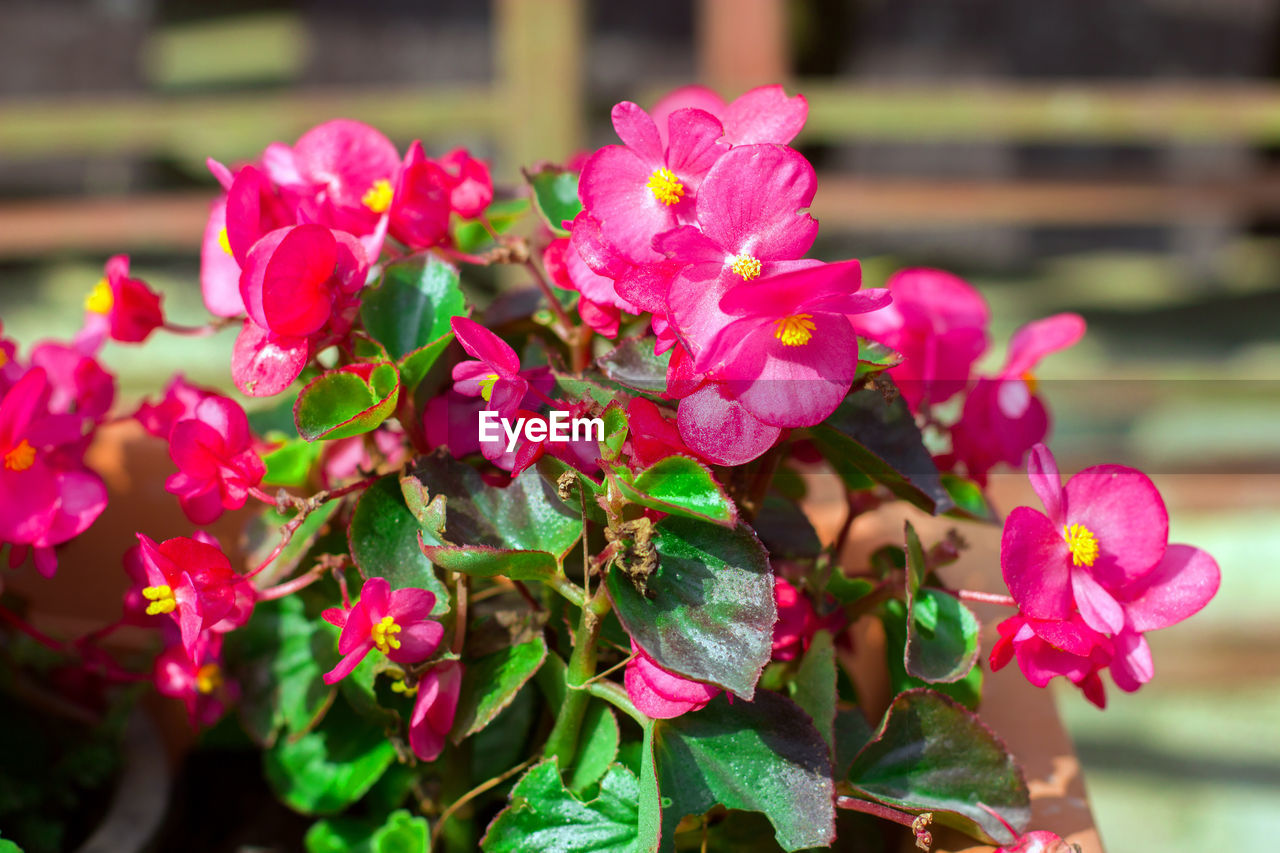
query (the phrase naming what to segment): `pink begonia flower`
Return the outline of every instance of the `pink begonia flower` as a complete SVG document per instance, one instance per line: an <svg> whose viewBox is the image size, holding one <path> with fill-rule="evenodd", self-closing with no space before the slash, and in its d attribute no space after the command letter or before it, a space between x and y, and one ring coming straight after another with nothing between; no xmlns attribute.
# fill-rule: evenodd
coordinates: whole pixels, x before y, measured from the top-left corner
<svg viewBox="0 0 1280 853"><path fill-rule="evenodd" d="M158 692L166 696L182 700L193 726L210 726L222 716L228 704L238 696L237 684L225 680L221 659L222 640L220 635L202 635L191 654L180 644L170 644L155 660L152 677Z"/></svg>
<svg viewBox="0 0 1280 853"><path fill-rule="evenodd" d="M395 147L382 133L363 123L345 119L336 119L319 125L306 132L292 148L279 143L271 144L264 154L263 165L272 182L280 188L283 196L297 208L299 221L317 223L362 236L374 233L390 208L401 161Z"/></svg>
<svg viewBox="0 0 1280 853"><path fill-rule="evenodd" d="M1045 687L1053 677L1063 676L1082 688L1087 698L1100 707L1105 707L1105 693L1098 672L1110 662L1114 653L1114 645L1110 639L1086 626L1077 613L1068 620L1038 620L1019 615L1003 620L998 626L999 638L989 654L992 671L1000 670L1016 657L1019 667L1029 682L1038 687Z"/></svg>
<svg viewBox="0 0 1280 853"><path fill-rule="evenodd" d="M1083 336L1085 329L1084 319L1075 314L1059 314L1024 325L1012 337L1005 365L995 377L981 377L967 395L961 418L951 427L952 454L957 461L963 462L969 477L984 485L990 468L1002 462L1019 469L1031 447L1044 440L1048 432L1048 415L1043 402L1036 394L1037 383L1032 371L1043 357L1073 345Z"/></svg>
<svg viewBox="0 0 1280 853"><path fill-rule="evenodd" d="M419 663L435 652L444 633L440 623L429 618L437 598L432 592L416 588L405 588L392 591L388 581L379 576L364 581L359 600L352 606L326 609L321 615L325 620L341 629L337 650L343 657L335 667L323 676L325 683L334 684L352 672L371 650L377 649L393 661L403 664Z"/></svg>
<svg viewBox="0 0 1280 853"><path fill-rule="evenodd" d="M662 668L632 640L631 647L633 656L625 666L624 683L628 696L637 709L647 716L656 719L670 719L702 708L721 692L720 688L676 675Z"/></svg>
<svg viewBox="0 0 1280 853"><path fill-rule="evenodd" d="M853 323L858 332L903 354L903 362L888 371L912 410L918 412L922 405L933 405L946 401L967 386L973 364L988 346L988 310L984 300L972 286L952 274L937 269L913 268L896 272L885 285L893 297L892 303L878 311L858 316Z"/></svg>
<svg viewBox="0 0 1280 853"><path fill-rule="evenodd" d="M204 400L210 397L218 396L216 391L189 383L181 373L176 373L165 388L163 397L157 402L143 401L133 416L148 433L158 438L168 440L174 424L181 420L194 418L197 406Z"/></svg>
<svg viewBox="0 0 1280 853"><path fill-rule="evenodd" d="M699 455L687 445L681 437L676 422L663 416L655 403L645 397L634 397L627 404L628 436L631 465L637 470L649 467L661 459L674 455L682 455L698 459Z"/></svg>
<svg viewBox="0 0 1280 853"><path fill-rule="evenodd" d="M724 382L707 381L692 392L681 398L677 412L677 423L682 440L704 458L720 465L740 465L758 458L771 448L783 434L780 427L765 423L751 413L736 397Z"/></svg>
<svg viewBox="0 0 1280 853"><path fill-rule="evenodd" d="M509 439L500 428L500 437L492 441L479 440L482 455L496 466L517 476L545 454L549 454L575 469L589 474L598 470L600 453L598 440L581 438L573 441L570 429L570 441L551 440L551 425L547 416L521 407L510 420L524 419L526 428L531 421L543 424L538 429L545 431L547 438L540 440L530 440L524 437L525 429L521 428L521 435L514 449L508 450ZM568 429L573 419L591 417L591 401L579 400L573 403L563 401L555 402L553 408L568 413L568 423L561 429Z"/></svg>
<svg viewBox="0 0 1280 853"><path fill-rule="evenodd" d="M778 619L774 626L772 644L773 660L790 661L807 651L817 631L826 630L837 637L848 622L843 610L837 608L825 617L819 619L814 606L802 592L782 577L775 576L774 593Z"/></svg>
<svg viewBox="0 0 1280 853"><path fill-rule="evenodd" d="M489 404L489 408L505 418L512 417L529 391L529 381L522 375L519 356L506 342L478 323L466 317L453 317L451 324L457 340L468 354L477 360L460 362L453 367L454 389L467 396L478 396Z"/></svg>
<svg viewBox="0 0 1280 853"><path fill-rule="evenodd" d="M350 438L326 441L322 454L320 477L323 488L331 488L366 471L371 471L377 467L363 436L354 436ZM385 423L371 434L374 445L388 467L399 467L406 455L405 434L389 423Z"/></svg>
<svg viewBox="0 0 1280 853"><path fill-rule="evenodd" d="M258 167L250 165L240 168L234 175L222 164L210 159L206 164L226 189L224 196L213 203L203 236L201 254L201 281L202 295L207 309L216 316L233 317L244 313L244 305L239 286L241 271L250 250L257 241L270 232L296 223L296 213L280 196L268 177Z"/></svg>
<svg viewBox="0 0 1280 853"><path fill-rule="evenodd" d="M118 342L133 343L142 342L157 328L164 324L160 295L151 290L143 280L129 277L129 257L117 254L106 262L104 274L85 300L88 324L102 328L103 334Z"/></svg>
<svg viewBox="0 0 1280 853"><path fill-rule="evenodd" d="M115 397L116 388L115 377L104 369L94 357L85 353L81 347L53 341L37 344L31 351L29 360L31 368L42 368L46 373L49 383L50 395L47 407L51 413L68 415L82 422L96 424L105 418Z"/></svg>
<svg viewBox="0 0 1280 853"><path fill-rule="evenodd" d="M613 127L624 144L601 147L589 160L580 175L579 194L585 209L598 223L605 239L634 263L662 260L662 255L652 248L653 237L679 225L681 216L690 216L704 176L728 146L717 141L724 131L718 121L706 111L685 109L672 113L668 120L669 140L665 146L654 122L639 106L630 102L621 102L612 109Z"/></svg>
<svg viewBox="0 0 1280 853"><path fill-rule="evenodd" d="M402 163L391 200L389 234L412 249L422 249L448 243L450 239L450 228L452 179L440 164L427 157L421 143L415 140L410 146Z"/></svg>
<svg viewBox="0 0 1280 853"><path fill-rule="evenodd" d="M420 679L417 686L417 694L409 725L409 735L410 747L418 759L427 762L435 760L443 750L449 733L453 726L459 698L464 666L457 660L443 662L431 668Z"/></svg>
<svg viewBox="0 0 1280 853"><path fill-rule="evenodd" d="M577 309L584 322L597 333L610 338L616 337L620 326L623 301L617 296L613 286L613 280L597 274L588 267L568 238L557 238L548 245L543 254L543 263L552 284L560 288L578 292L580 296ZM638 313L637 309L628 305L631 313Z"/></svg>
<svg viewBox="0 0 1280 853"><path fill-rule="evenodd" d="M0 543L11 543L10 564L16 567L32 552L37 570L46 577L52 576L57 565L54 547L79 535L93 523L106 507L108 496L103 480L83 465L81 419L73 415L49 413L50 387L45 369L33 366L5 392L0 402Z"/></svg>
<svg viewBox="0 0 1280 853"><path fill-rule="evenodd" d="M450 179L449 201L453 211L465 219L473 219L481 215L492 201L494 193L488 163L473 156L463 147L447 152L438 162Z"/></svg>
<svg viewBox="0 0 1280 853"><path fill-rule="evenodd" d="M249 489L258 485L265 474L265 465L253 446L253 439L244 410L234 400L211 394L196 405L192 417L175 421L169 436L171 458L179 470L165 481L166 490L177 496L184 512L195 524L207 524L219 518L224 510L240 509L247 500Z"/></svg>
<svg viewBox="0 0 1280 853"><path fill-rule="evenodd" d="M695 108L709 113L721 121L724 131L722 141L734 146L762 143L788 144L799 132L807 119L808 108L807 101L803 95L787 96L781 85L762 86L748 91L728 104L714 91L704 86L694 85L680 88L663 97L652 109L651 114L665 143L667 119L675 111L684 108Z"/></svg>
<svg viewBox="0 0 1280 853"><path fill-rule="evenodd" d="M242 579L233 571L228 558L216 544L187 537L174 538L158 544L139 532L140 554L148 585L140 591L148 603L146 615L167 614L179 625L183 647L189 655L194 655L198 640L207 631L232 613L236 606L237 588Z"/></svg>

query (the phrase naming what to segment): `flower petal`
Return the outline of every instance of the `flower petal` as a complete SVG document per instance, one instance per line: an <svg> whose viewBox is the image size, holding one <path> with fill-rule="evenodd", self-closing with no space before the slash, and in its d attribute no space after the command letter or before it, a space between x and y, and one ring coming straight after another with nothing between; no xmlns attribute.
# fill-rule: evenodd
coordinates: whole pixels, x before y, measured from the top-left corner
<svg viewBox="0 0 1280 853"><path fill-rule="evenodd" d="M1027 615L1039 619L1068 619L1072 611L1071 568L1070 551L1059 527L1043 514L1028 507L1017 507L1006 517L1001 544L1001 567L1004 580L1012 596Z"/></svg>
<svg viewBox="0 0 1280 853"><path fill-rule="evenodd" d="M1065 525L1082 524L1096 537L1099 551L1096 561L1091 567L1092 575L1105 586L1117 588L1135 580L1158 564L1164 555L1168 537L1168 514L1160 494L1150 479L1137 469L1116 465L1101 465L1085 469L1071 478L1066 485Z"/></svg>
<svg viewBox="0 0 1280 853"><path fill-rule="evenodd" d="M1056 525L1063 525L1065 516L1065 497L1055 457L1047 446L1041 443L1032 447L1027 463L1027 471L1032 487L1041 501L1050 520Z"/></svg>
<svg viewBox="0 0 1280 853"><path fill-rule="evenodd" d="M1201 549L1181 544L1170 544L1160 563L1152 570L1124 589L1119 596L1127 615L1130 627L1141 632L1164 628L1186 619L1202 609L1217 592L1220 584L1220 569L1213 557Z"/></svg>
<svg viewBox="0 0 1280 853"><path fill-rule="evenodd" d="M1112 595L1098 583L1086 569L1078 567L1071 571L1072 588L1077 606L1081 616L1087 625L1097 631L1116 635L1124 628L1125 620L1124 610Z"/></svg>

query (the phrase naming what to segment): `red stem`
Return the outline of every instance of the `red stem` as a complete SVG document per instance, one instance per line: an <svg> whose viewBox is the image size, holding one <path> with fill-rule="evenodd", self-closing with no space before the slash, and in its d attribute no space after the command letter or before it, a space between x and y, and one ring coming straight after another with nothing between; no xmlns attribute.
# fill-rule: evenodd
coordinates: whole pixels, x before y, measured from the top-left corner
<svg viewBox="0 0 1280 853"><path fill-rule="evenodd" d="M260 591L257 595L258 600L271 600L285 597L310 585L320 578L322 571L314 570L277 585Z"/></svg>
<svg viewBox="0 0 1280 853"><path fill-rule="evenodd" d="M1017 603L1011 596L963 589L950 591L959 599L965 601L994 604L1017 608Z"/></svg>
<svg viewBox="0 0 1280 853"><path fill-rule="evenodd" d="M841 795L836 797L836 807L861 812L894 822L904 826L911 827L918 817L909 813L903 812L881 804L856 798Z"/></svg>

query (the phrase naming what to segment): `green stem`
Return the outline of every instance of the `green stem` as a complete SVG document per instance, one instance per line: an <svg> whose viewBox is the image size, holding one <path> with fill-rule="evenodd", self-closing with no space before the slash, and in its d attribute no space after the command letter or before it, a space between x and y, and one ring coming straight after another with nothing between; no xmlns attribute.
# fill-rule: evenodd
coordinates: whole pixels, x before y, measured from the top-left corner
<svg viewBox="0 0 1280 853"><path fill-rule="evenodd" d="M601 609L607 613L608 599L598 593L581 611L580 623L573 651L567 667L565 699L559 710L551 733L544 748L544 756L557 758L561 770L569 767L576 756L582 721L590 696L590 680L595 674L598 652L597 643L603 621Z"/></svg>
<svg viewBox="0 0 1280 853"><path fill-rule="evenodd" d="M594 696L608 702L629 716L642 726L647 725L651 720L636 708L629 698L624 688L615 682L609 681L595 681L586 686L587 692Z"/></svg>

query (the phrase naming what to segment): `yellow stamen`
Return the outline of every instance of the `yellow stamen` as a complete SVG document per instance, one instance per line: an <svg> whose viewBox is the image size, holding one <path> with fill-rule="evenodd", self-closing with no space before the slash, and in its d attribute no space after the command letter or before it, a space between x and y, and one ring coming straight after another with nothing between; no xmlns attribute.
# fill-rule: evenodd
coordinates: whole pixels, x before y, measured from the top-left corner
<svg viewBox="0 0 1280 853"><path fill-rule="evenodd" d="M402 629L395 621L393 616L387 615L380 622L372 626L371 634L378 650L386 654L391 650L400 649L401 643L394 635L400 633Z"/></svg>
<svg viewBox="0 0 1280 853"><path fill-rule="evenodd" d="M145 587L142 591L143 597L151 602L146 609L146 615L168 614L177 608L176 598L170 586L166 585Z"/></svg>
<svg viewBox="0 0 1280 853"><path fill-rule="evenodd" d="M36 454L35 450L28 440L24 438L14 447L4 455L4 469L21 472L28 469L33 465Z"/></svg>
<svg viewBox="0 0 1280 853"><path fill-rule="evenodd" d="M645 186L650 189L657 200L668 206L678 203L682 199L684 192L683 185L674 173L664 167L660 167L652 173Z"/></svg>
<svg viewBox="0 0 1280 853"><path fill-rule="evenodd" d="M233 253L229 241L227 228L224 226L219 230L217 237L217 241L220 248L230 257Z"/></svg>
<svg viewBox="0 0 1280 853"><path fill-rule="evenodd" d="M389 209L393 198L393 189L388 179L377 179L362 197L362 202L368 209L377 214L383 213Z"/></svg>
<svg viewBox="0 0 1280 853"><path fill-rule="evenodd" d="M8 364L9 360L9 356L2 350L0 350L0 368L2 368Z"/></svg>
<svg viewBox="0 0 1280 853"><path fill-rule="evenodd" d="M1064 535L1072 555L1074 566L1092 567L1099 553L1099 546L1095 535L1085 526L1078 524L1073 524L1068 527L1064 525Z"/></svg>
<svg viewBox="0 0 1280 853"><path fill-rule="evenodd" d="M750 255L742 255L736 257L733 262L731 268L733 272L737 274L745 281L749 281L759 276L761 271L761 262L756 258Z"/></svg>
<svg viewBox="0 0 1280 853"><path fill-rule="evenodd" d="M1022 373L1021 378L1027 386L1029 392L1033 395L1037 392L1038 386L1038 379L1029 371Z"/></svg>
<svg viewBox="0 0 1280 853"><path fill-rule="evenodd" d="M206 663L198 669L196 675L196 687L198 692L202 694L209 694L220 688L223 683L223 679L220 667L215 663Z"/></svg>
<svg viewBox="0 0 1280 853"><path fill-rule="evenodd" d="M390 685L390 689L394 692L407 696L414 696L418 691L418 685L408 686L402 678L395 681Z"/></svg>
<svg viewBox="0 0 1280 853"><path fill-rule="evenodd" d="M491 399L494 387L499 378L498 374L489 374L479 379L480 390L480 394L483 400L487 402L491 401Z"/></svg>
<svg viewBox="0 0 1280 853"><path fill-rule="evenodd" d="M777 330L774 336L786 346L798 346L806 344L810 341L816 328L811 314L799 314L781 318L775 322Z"/></svg>
<svg viewBox="0 0 1280 853"><path fill-rule="evenodd" d="M111 288L108 279L104 277L98 281L84 302L86 309L92 312L105 315L111 311L114 300Z"/></svg>

